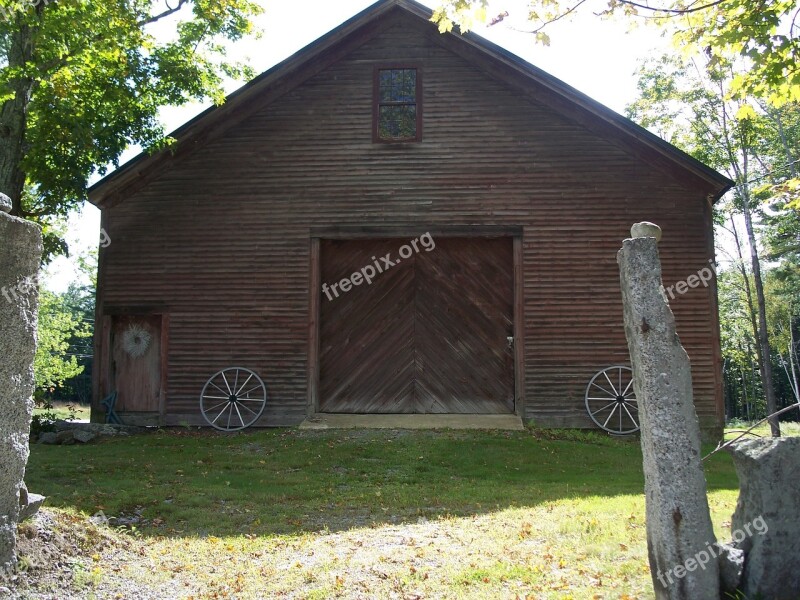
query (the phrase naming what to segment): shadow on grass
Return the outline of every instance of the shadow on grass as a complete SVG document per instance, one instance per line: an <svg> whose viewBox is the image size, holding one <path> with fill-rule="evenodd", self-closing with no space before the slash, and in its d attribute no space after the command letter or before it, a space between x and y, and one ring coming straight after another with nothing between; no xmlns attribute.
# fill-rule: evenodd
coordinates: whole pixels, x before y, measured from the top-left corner
<svg viewBox="0 0 800 600"><path fill-rule="evenodd" d="M613 439L598 433L368 430L311 431L280 429L228 434L182 430L164 430L148 435L106 440L85 446L32 446L26 479L29 489L46 495L50 506L71 507L91 515L101 510L108 516L133 517L136 530L143 536L172 536L300 534L320 530L338 531L377 524L412 522L444 516L468 516L510 507L531 506L558 499L642 494L643 484L640 447L636 439ZM719 452L705 465L709 489L736 489L739 485L729 456Z"/></svg>

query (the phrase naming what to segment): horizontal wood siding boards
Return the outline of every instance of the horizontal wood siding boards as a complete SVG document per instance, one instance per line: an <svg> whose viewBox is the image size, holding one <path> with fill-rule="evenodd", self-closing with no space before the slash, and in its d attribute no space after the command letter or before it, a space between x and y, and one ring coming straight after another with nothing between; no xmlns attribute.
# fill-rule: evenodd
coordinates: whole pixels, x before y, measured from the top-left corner
<svg viewBox="0 0 800 600"><path fill-rule="evenodd" d="M271 401L261 423L299 422L307 409L310 231L345 226L432 228L459 225L520 227L522 231L525 344L525 416L543 424L592 425L583 407L583 390L590 377L601 368L628 361L615 256L633 221L654 220L665 230L661 247L666 285L684 279L708 263L708 234L703 217L704 192L647 166L617 146L477 70L430 39L420 27L399 18L398 23L228 131L226 135L174 160L170 170L104 213L112 245L103 251L102 300L105 306L159 305L170 317L167 384L167 420L196 413L201 386L214 371L233 364L256 369L268 385ZM374 66L397 61L417 63L423 74L423 142L412 144L372 144L372 78ZM706 420L715 418L712 314L709 288L698 288L672 300L680 335L693 362L698 413Z"/></svg>

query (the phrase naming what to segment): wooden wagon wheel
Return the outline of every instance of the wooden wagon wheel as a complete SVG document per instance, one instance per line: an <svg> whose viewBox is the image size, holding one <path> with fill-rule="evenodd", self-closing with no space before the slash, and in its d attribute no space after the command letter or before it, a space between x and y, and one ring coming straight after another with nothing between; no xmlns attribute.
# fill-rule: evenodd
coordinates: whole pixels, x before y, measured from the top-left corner
<svg viewBox="0 0 800 600"><path fill-rule="evenodd" d="M254 424L262 414L266 405L267 397L266 386L258 375L252 370L242 367L230 367L219 371L210 377L203 388L200 400L201 411L207 423L218 430L229 432L242 430Z"/></svg>
<svg viewBox="0 0 800 600"><path fill-rule="evenodd" d="M625 435L634 433L639 430L638 406L633 385L633 376L632 371L628 366L615 365L602 370L594 375L587 386L585 394L585 402L587 410L592 421L605 431L617 435Z"/></svg>

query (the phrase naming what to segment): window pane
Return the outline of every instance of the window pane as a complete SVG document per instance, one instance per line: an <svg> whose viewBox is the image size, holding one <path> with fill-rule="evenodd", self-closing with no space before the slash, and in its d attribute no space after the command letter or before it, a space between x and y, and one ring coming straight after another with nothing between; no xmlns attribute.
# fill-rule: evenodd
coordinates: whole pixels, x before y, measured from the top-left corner
<svg viewBox="0 0 800 600"><path fill-rule="evenodd" d="M416 102L416 69L386 69L384 70L379 70L379 102Z"/></svg>
<svg viewBox="0 0 800 600"><path fill-rule="evenodd" d="M416 106L412 105L400 105L396 106L391 105L387 106L380 106L379 113L378 134L381 139L407 139L416 137Z"/></svg>
<svg viewBox="0 0 800 600"><path fill-rule="evenodd" d="M416 102L416 70L404 70L404 74L402 84L397 91L397 101L404 102Z"/></svg>
<svg viewBox="0 0 800 600"><path fill-rule="evenodd" d="M388 102L392 100L391 94L392 86L392 70L379 70L379 102Z"/></svg>

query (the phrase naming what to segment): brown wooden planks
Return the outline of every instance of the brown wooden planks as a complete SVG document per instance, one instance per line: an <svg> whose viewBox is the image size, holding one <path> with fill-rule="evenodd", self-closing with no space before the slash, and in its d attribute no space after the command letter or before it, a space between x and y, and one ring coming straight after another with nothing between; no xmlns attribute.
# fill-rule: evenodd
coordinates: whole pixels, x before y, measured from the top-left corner
<svg viewBox="0 0 800 600"><path fill-rule="evenodd" d="M435 249L417 256L417 288L415 318L415 350L417 407L420 413L514 413L513 370L513 354L506 338L512 335L513 258L511 239L447 239L437 240Z"/></svg>
<svg viewBox="0 0 800 600"><path fill-rule="evenodd" d="M160 316L120 316L114 318L111 332L112 346L110 367L113 375L113 385L118 394L115 410L119 412L153 412L159 410L162 381L161 372L162 350L162 320ZM137 338L148 339L148 343L141 345L143 352L140 356L130 342L126 343L126 332L143 331Z"/></svg>
<svg viewBox="0 0 800 600"><path fill-rule="evenodd" d="M327 287L368 267L381 267L383 255L396 264L362 284L339 294L338 289L321 292L321 317L320 410L326 412L385 413L440 413L485 414L514 412L513 357L506 338L512 334L512 295L513 289L511 239L443 238L403 259L397 254L402 245L414 251L406 239L335 241L323 240L321 246L322 280Z"/></svg>
<svg viewBox="0 0 800 600"><path fill-rule="evenodd" d="M364 283L336 296L330 291L331 300L323 292L321 300L320 412L414 413L414 261L407 261L375 276L371 284ZM400 242L390 239L377 241L323 241L321 245L322 282L331 286L367 266L371 266L387 253L395 254Z"/></svg>

